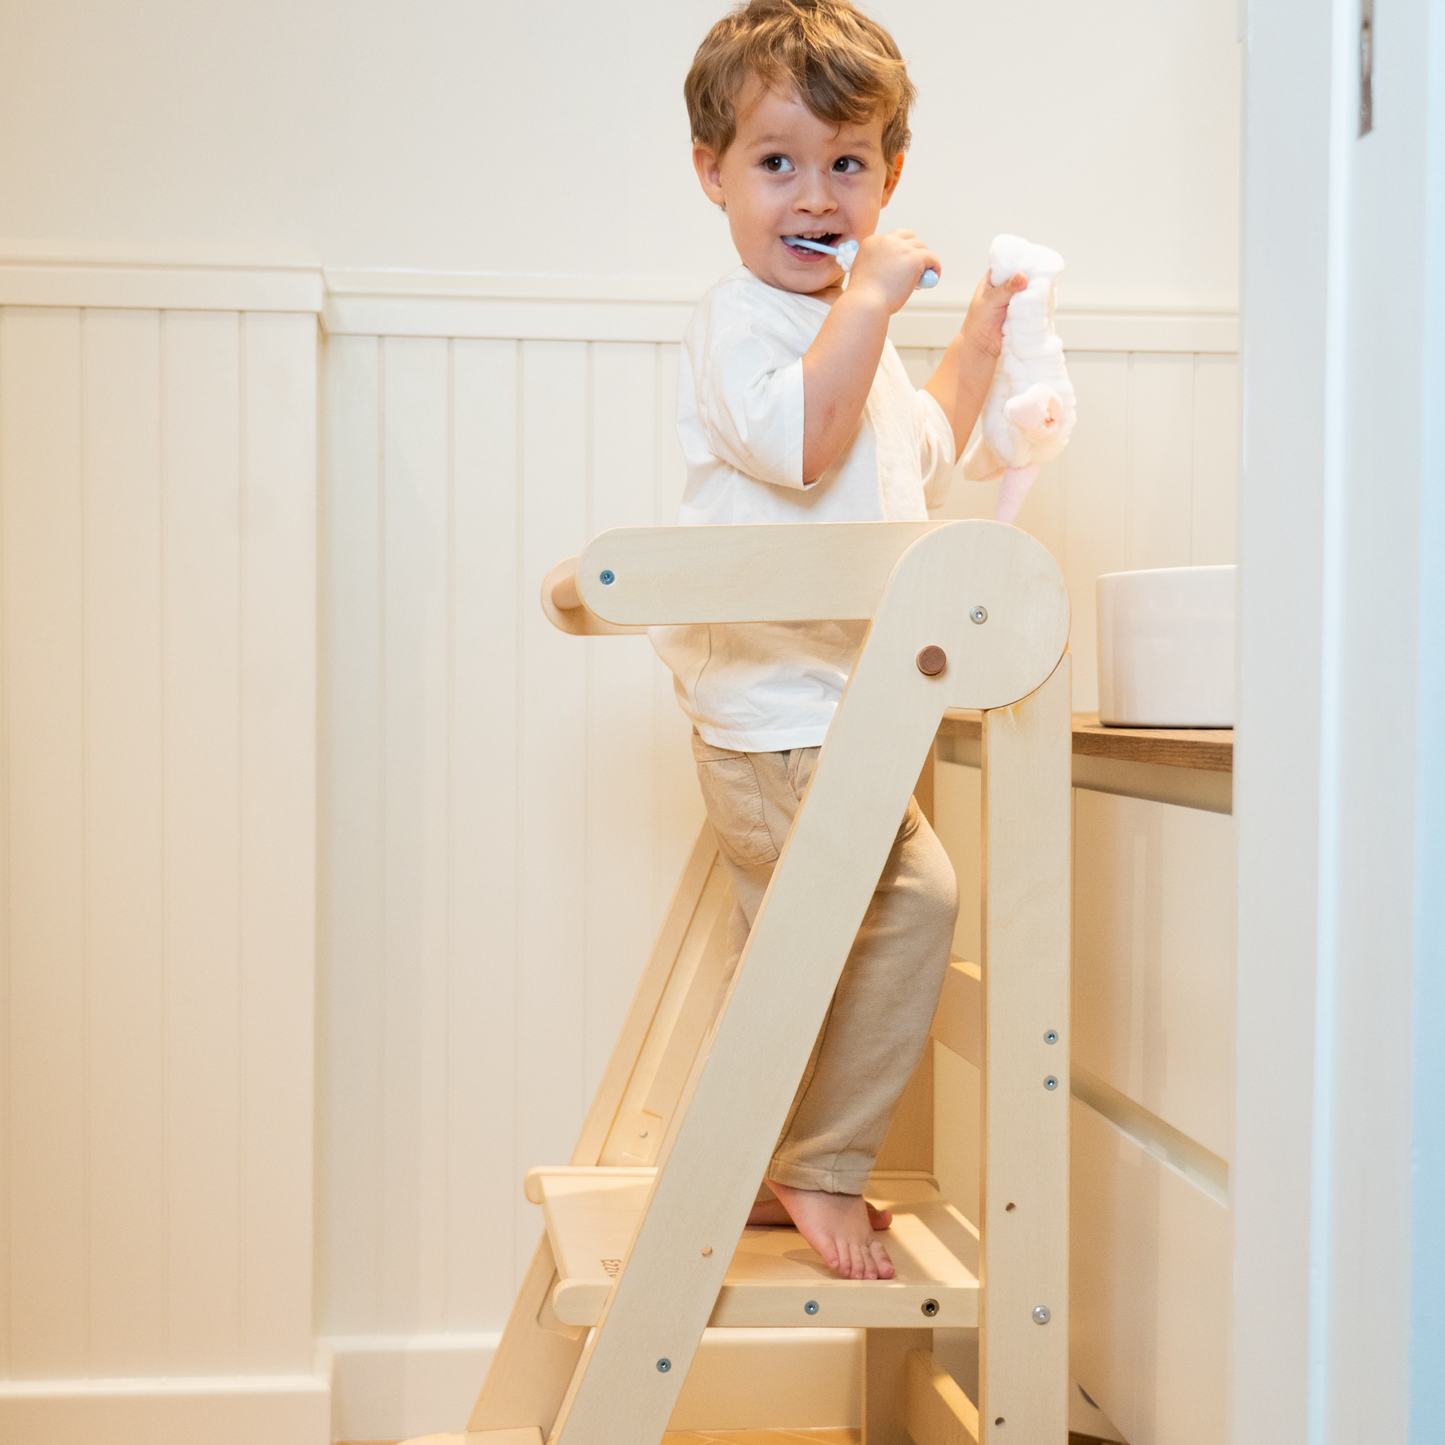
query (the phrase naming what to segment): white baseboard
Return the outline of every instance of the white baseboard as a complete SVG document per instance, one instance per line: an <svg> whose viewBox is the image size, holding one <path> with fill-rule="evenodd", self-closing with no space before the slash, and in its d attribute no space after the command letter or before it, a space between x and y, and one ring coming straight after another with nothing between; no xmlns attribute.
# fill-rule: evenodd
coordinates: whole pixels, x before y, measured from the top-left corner
<svg viewBox="0 0 1445 1445"><path fill-rule="evenodd" d="M676 1430L859 1426L863 1338L856 1330L777 1329L773 1330L707 1330L670 1425ZM390 1440L463 1429L500 1337L495 1333L406 1336L334 1336L325 1341L334 1352L332 1438L340 1440Z"/></svg>
<svg viewBox="0 0 1445 1445"><path fill-rule="evenodd" d="M326 1445L332 1438L330 1388L325 1375L298 1375L167 1379L0 1381L0 1440L9 1445L76 1445L89 1440L111 1445L263 1445Z"/></svg>

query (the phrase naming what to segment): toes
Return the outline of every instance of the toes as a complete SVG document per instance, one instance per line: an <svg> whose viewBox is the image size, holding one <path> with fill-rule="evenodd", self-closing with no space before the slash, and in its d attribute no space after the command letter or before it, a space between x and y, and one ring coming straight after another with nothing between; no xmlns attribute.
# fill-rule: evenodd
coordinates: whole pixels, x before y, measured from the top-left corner
<svg viewBox="0 0 1445 1445"><path fill-rule="evenodd" d="M890 1279L894 1277L895 1271L885 1249L879 1243L875 1242L869 1247L869 1253L876 1267L877 1273L875 1277L883 1279Z"/></svg>

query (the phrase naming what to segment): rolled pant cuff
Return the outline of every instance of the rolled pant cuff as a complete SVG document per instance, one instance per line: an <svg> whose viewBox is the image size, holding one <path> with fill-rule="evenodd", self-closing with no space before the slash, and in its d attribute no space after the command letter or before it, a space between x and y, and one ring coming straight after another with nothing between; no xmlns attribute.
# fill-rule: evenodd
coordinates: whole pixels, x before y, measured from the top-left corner
<svg viewBox="0 0 1445 1445"><path fill-rule="evenodd" d="M850 1195L863 1195L871 1171L854 1169L825 1169L781 1160L775 1156L770 1162L766 1178L792 1188Z"/></svg>

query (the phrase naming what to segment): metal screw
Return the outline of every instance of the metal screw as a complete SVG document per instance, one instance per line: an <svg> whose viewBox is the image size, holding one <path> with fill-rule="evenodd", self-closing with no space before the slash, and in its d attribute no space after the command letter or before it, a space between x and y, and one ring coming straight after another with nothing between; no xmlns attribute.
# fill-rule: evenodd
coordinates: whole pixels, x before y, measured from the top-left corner
<svg viewBox="0 0 1445 1445"><path fill-rule="evenodd" d="M1032 1316L1037 1323L1041 1325L1047 1324L1051 1318L1051 1312L1047 1306L1039 1305L1034 1308L1032 1312Z"/></svg>
<svg viewBox="0 0 1445 1445"><path fill-rule="evenodd" d="M1059 1084L1055 1076L1048 1076L1043 1083L1046 1089L1052 1091L1056 1089Z"/></svg>
<svg viewBox="0 0 1445 1445"><path fill-rule="evenodd" d="M664 1373L668 1372L672 1368L670 1359L665 1358L661 1358L656 1362L656 1367L659 1372Z"/></svg>
<svg viewBox="0 0 1445 1445"><path fill-rule="evenodd" d="M810 1300L805 1303L804 1308L805 1313L811 1316L816 1315L819 1310L818 1302L814 1300Z"/></svg>
<svg viewBox="0 0 1445 1445"><path fill-rule="evenodd" d="M1045 1042L1050 1045L1056 1044L1058 1037L1058 1033L1051 1029L1046 1032L1044 1036Z"/></svg>
<svg viewBox="0 0 1445 1445"><path fill-rule="evenodd" d="M921 1308L923 1314L930 1318L936 1316L939 1312L940 1307L937 1300L929 1298L923 1302Z"/></svg>
<svg viewBox="0 0 1445 1445"><path fill-rule="evenodd" d="M972 621L976 624L982 624L986 622L988 617L987 609L983 605L978 605L973 608L969 614Z"/></svg>
<svg viewBox="0 0 1445 1445"><path fill-rule="evenodd" d="M611 585L615 580L615 573L609 569L604 569L600 574L599 579L603 585Z"/></svg>

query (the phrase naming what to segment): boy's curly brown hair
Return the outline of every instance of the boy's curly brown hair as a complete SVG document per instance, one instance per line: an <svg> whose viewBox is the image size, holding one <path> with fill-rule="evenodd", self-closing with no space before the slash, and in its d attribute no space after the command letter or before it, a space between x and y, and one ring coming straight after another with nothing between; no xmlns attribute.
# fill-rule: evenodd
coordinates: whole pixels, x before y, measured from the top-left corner
<svg viewBox="0 0 1445 1445"><path fill-rule="evenodd" d="M736 136L736 100L751 75L770 87L792 86L814 116L834 124L865 123L882 113L884 155L890 160L909 145L908 115L916 94L897 46L886 30L845 0L746 0L712 28L697 51L684 86L693 139L721 158Z"/></svg>

